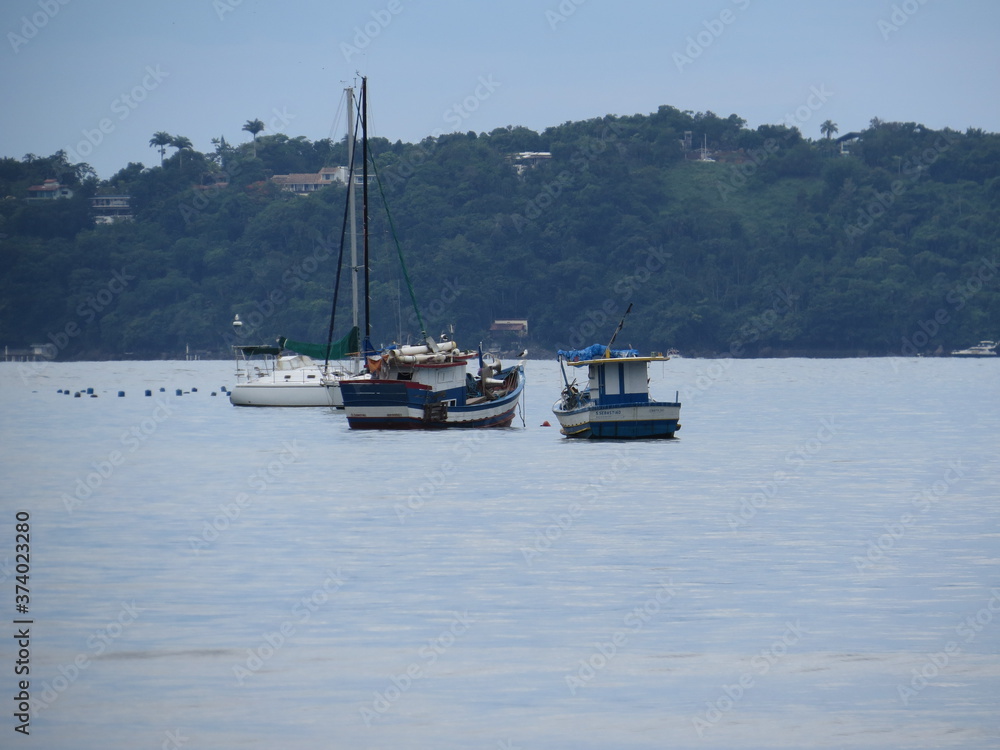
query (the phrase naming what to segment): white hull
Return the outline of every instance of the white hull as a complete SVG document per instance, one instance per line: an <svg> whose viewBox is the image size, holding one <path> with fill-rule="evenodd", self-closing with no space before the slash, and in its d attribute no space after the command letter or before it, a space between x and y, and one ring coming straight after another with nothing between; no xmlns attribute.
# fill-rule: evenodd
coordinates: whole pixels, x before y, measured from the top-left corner
<svg viewBox="0 0 1000 750"><path fill-rule="evenodd" d="M680 405L653 402L648 404L628 405L618 405L602 408L593 404L566 411L560 410L561 400L553 404L553 411L559 422L564 435L593 437L612 436L641 438L646 437L660 437L666 434L672 435L679 427Z"/></svg>
<svg viewBox="0 0 1000 750"><path fill-rule="evenodd" d="M343 408L343 403L339 384L327 384L320 381L313 383L289 383L255 382L235 385L230 392L230 400L233 405L242 406L275 407L328 407Z"/></svg>
<svg viewBox="0 0 1000 750"><path fill-rule="evenodd" d="M991 341L981 341L980 343L963 350L952 351L951 355L957 357L994 357L998 356L998 343Z"/></svg>
<svg viewBox="0 0 1000 750"><path fill-rule="evenodd" d="M353 375L346 369L340 366L333 367L328 371L306 356L294 354L274 358L269 351L261 351L261 347L237 347L246 357L247 351L253 356L264 355L262 359L256 358L237 359L236 383L230 391L230 402L236 406L277 407L326 407L343 408L343 400L339 384L340 380L348 378L362 378L366 375Z"/></svg>

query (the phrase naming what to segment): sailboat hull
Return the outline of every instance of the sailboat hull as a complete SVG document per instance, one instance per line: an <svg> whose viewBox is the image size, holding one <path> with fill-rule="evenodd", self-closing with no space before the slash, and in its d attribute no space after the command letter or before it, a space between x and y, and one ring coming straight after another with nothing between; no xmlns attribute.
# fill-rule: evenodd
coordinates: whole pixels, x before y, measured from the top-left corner
<svg viewBox="0 0 1000 750"><path fill-rule="evenodd" d="M295 384L276 382L252 382L233 386L230 392L230 402L236 406L279 407L326 407L343 408L343 403L339 387L326 385L322 382Z"/></svg>

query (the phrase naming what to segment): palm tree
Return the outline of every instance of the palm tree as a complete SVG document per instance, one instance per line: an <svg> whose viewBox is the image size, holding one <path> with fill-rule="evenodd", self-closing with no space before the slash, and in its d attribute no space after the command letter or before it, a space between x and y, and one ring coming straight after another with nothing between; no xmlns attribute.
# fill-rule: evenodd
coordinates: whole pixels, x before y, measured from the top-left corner
<svg viewBox="0 0 1000 750"><path fill-rule="evenodd" d="M183 166L183 150L193 150L193 145L189 138L182 136L172 136L169 145L177 149L180 156L180 166Z"/></svg>
<svg viewBox="0 0 1000 750"><path fill-rule="evenodd" d="M840 131L837 124L828 119L820 125L820 132L825 135L828 140L834 134Z"/></svg>
<svg viewBox="0 0 1000 750"><path fill-rule="evenodd" d="M161 165L162 167L166 146L172 145L173 136L163 131L159 131L150 139L149 143L150 147L155 147L159 150L161 158Z"/></svg>
<svg viewBox="0 0 1000 750"><path fill-rule="evenodd" d="M258 119L248 120L241 129L248 132L253 136L253 157L256 158L256 138L257 134L265 129L264 123Z"/></svg>

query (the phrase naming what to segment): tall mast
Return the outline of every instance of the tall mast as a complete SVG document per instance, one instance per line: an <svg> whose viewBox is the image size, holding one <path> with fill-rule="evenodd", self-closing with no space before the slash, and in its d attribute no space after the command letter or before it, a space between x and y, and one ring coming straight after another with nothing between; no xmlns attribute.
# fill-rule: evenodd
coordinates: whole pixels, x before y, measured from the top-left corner
<svg viewBox="0 0 1000 750"><path fill-rule="evenodd" d="M356 235L355 180L353 170L355 161L354 124L354 87L346 87L347 107L347 140L349 156L348 179L348 200L350 220L352 287L352 309L353 313L352 326L358 327L359 308L358 285L358 265Z"/></svg>
<svg viewBox="0 0 1000 750"><path fill-rule="evenodd" d="M365 334L366 346L371 332L370 309L369 276L369 226L368 203L368 142L367 119L367 78L363 76L360 105L361 109L363 174L363 247L364 269L364 302Z"/></svg>

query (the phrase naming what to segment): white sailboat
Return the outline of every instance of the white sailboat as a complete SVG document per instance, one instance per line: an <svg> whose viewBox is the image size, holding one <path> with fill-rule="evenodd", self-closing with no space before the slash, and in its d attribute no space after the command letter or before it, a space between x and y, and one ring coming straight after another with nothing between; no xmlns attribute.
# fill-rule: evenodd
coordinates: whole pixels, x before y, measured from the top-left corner
<svg viewBox="0 0 1000 750"><path fill-rule="evenodd" d="M339 385L340 380L365 378L362 359L346 360L348 353L358 353L358 273L353 168L348 177L348 212L350 224L353 318L351 332L338 342L330 342L326 346L279 339L278 345L233 345L236 361L236 381L229 393L230 401L235 406L278 407L325 407L344 408ZM354 165L354 90L350 87L345 89L347 103L347 139L350 165ZM238 332L242 324L238 314L232 324Z"/></svg>
<svg viewBox="0 0 1000 750"><path fill-rule="evenodd" d="M327 382L336 383L343 379L360 377L356 371L339 363L318 363L311 356L287 350L283 346L255 345L238 345L233 347L236 355L236 382L229 394L231 403L236 406L281 407L313 407L317 406L343 408L339 388L326 388Z"/></svg>

